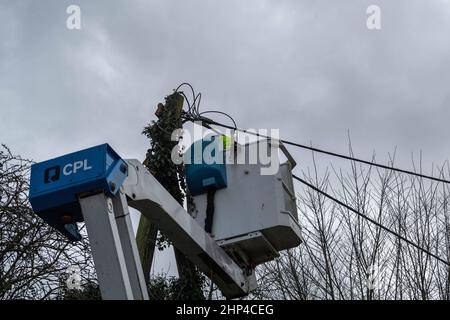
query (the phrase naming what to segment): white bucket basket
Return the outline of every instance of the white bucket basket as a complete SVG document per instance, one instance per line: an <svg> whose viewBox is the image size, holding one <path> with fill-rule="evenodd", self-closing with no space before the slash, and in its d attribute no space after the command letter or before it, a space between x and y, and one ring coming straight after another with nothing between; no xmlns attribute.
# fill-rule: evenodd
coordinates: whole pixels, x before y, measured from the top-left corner
<svg viewBox="0 0 450 320"><path fill-rule="evenodd" d="M227 160L234 159L233 163L226 163L227 187L216 191L214 198L214 214L211 234L220 246L226 250L241 267L252 269L257 265L275 259L280 251L298 246L301 242L301 228L298 221L296 201L291 170L296 164L283 145L274 146L264 140L243 144L236 144L235 150L227 150ZM269 144L268 155L275 153L278 169L275 174L263 175L264 169L267 165L262 164L258 156L257 161L242 163L243 155L248 160L250 151L262 146L260 144ZM207 194L202 194L194 197L194 207L190 213L203 228L205 224ZM280 156L282 152L288 160L280 164Z"/></svg>

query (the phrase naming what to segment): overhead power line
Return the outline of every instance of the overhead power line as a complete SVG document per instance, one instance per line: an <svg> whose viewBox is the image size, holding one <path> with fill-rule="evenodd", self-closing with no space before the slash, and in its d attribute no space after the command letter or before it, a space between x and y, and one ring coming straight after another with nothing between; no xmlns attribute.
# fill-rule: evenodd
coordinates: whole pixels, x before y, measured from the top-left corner
<svg viewBox="0 0 450 320"><path fill-rule="evenodd" d="M366 220L382 229L395 236L399 239L416 248L426 254L449 266L450 266L450 263L433 253L410 240L396 232L386 227L380 223L364 214L358 211L346 204L334 197L318 188L305 180L293 174L293 178L298 181L310 188L349 210Z"/></svg>
<svg viewBox="0 0 450 320"><path fill-rule="evenodd" d="M267 139L274 139L275 138L247 130L238 128L235 121L231 116L224 112L214 110L199 112L201 97L200 93L196 95L192 86L188 83L183 83L174 91L178 91L183 86L188 86L192 93L193 99L192 105L189 101L186 96L182 93L188 105L188 111L183 113L182 118L186 121L201 121L202 125L210 129L209 125L213 125L237 131ZM450 263L442 258L412 241L353 208L315 186L303 179L293 174L293 178L326 197L349 210L378 227L417 249L450 267ZM415 172L381 164L341 154L320 149L287 140L280 139L276 139L285 145L289 145L336 157L369 165L399 172L415 176L440 182L450 184L450 181L443 179ZM227 125L202 116L207 113L218 113L226 116L233 122L233 126Z"/></svg>
<svg viewBox="0 0 450 320"><path fill-rule="evenodd" d="M435 177L419 173L390 166L379 164L374 162L361 159L325 150L316 148L302 144L286 140L281 139L277 139L284 144L293 146L313 151L314 152L325 154L335 157L343 158L344 159L362 163L372 166L395 171L419 177L432 180L443 183L450 184L450 181L445 179ZM215 121L208 118L202 117L196 117L189 120L193 121L198 120L206 123L210 125L213 125L238 131L264 138L269 139L275 139L271 137L247 130L238 128L235 126L231 126L221 123Z"/></svg>

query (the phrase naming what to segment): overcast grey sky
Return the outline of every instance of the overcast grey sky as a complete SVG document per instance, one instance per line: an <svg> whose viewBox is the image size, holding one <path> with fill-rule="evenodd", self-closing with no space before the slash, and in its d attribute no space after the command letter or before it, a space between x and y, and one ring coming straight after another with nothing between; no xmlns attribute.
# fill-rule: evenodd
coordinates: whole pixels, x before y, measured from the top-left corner
<svg viewBox="0 0 450 320"><path fill-rule="evenodd" d="M152 119L156 104L182 81L190 81L203 95L204 108L215 107L233 114L241 127L280 128L282 137L339 151L347 148L347 129L351 134L356 154L369 158L373 149L381 159L397 145L399 160L408 166L411 153L422 150L426 161L440 163L449 158L450 78L450 1L435 0L343 1L135 1L60 1L12 1L0 0L0 105L1 111L0 140L22 155L38 161L107 141L124 156L143 158L148 142L140 134L142 127ZM381 7L382 30L371 31L366 28L366 9L371 3ZM81 6L82 30L68 30L66 9L71 3Z"/></svg>
<svg viewBox="0 0 450 320"><path fill-rule="evenodd" d="M442 164L450 155L450 0L407 0L275 1L261 0L239 1L214 1L72 0L0 1L0 140L22 156L39 161L108 141L123 157L143 159L149 142L140 134L143 127L154 118L154 107L181 82L188 81L203 94L203 108L213 107L232 114L240 127L280 128L281 137L337 151L347 151L347 129L351 135L357 156L368 158L375 149L378 161L385 162L388 154L397 146L397 157L400 165L409 169L411 153L423 152L425 172L430 172L432 162ZM368 30L366 9L373 3L381 8L382 30ZM81 30L68 30L66 9L71 3L81 7Z"/></svg>

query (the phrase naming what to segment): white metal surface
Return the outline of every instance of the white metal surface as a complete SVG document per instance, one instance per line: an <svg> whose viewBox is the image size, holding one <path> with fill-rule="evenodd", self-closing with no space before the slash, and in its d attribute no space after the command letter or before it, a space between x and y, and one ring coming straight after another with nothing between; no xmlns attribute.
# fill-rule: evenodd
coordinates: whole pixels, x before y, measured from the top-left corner
<svg viewBox="0 0 450 320"><path fill-rule="evenodd" d="M128 198L128 204L139 211L159 227L178 249L182 251L203 273L211 278L219 287L224 295L228 298L243 296L256 286L256 279L254 273L247 275L242 270L230 257L203 229L168 192L159 183L138 160L127 160L129 168L129 175L123 186L124 191Z"/></svg>
<svg viewBox="0 0 450 320"><path fill-rule="evenodd" d="M291 173L291 165L289 161L281 164L277 173L272 175L261 175L261 168L264 167L259 158L249 164L249 148L250 144L238 146L234 159L247 159L247 164L238 164L230 163L226 164L227 188L217 190L214 199L214 214L212 232L215 240L232 255L233 255L242 267L246 263L240 262L248 259L250 268L278 257L278 251L298 246L301 242L301 229L298 223L296 202ZM192 214L202 227L204 225L207 202L206 193L194 197L195 208ZM278 158L278 149L268 147L269 156L273 152ZM292 158L287 154L287 159ZM283 152L288 153L284 148Z"/></svg>
<svg viewBox="0 0 450 320"><path fill-rule="evenodd" d="M129 300L139 298L134 296L126 261L114 212L113 201L102 193L91 196L79 199L80 204L87 228L88 236L91 247L100 288L103 300Z"/></svg>
<svg viewBox="0 0 450 320"><path fill-rule="evenodd" d="M128 205L123 189L121 188L120 193L112 199L115 217L120 237L122 247L127 268L127 270L133 294L134 300L148 300L149 298L141 263L133 229L132 226Z"/></svg>

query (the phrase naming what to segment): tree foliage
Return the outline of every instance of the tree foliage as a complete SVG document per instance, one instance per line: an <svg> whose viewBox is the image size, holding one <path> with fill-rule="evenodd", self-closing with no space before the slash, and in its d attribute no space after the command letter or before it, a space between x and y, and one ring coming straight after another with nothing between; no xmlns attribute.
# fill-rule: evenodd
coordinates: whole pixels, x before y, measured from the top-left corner
<svg viewBox="0 0 450 320"><path fill-rule="evenodd" d="M28 200L30 166L32 162L14 154L3 144L0 148L0 299L53 299L59 296L61 291L65 286L64 278L68 267L73 266L79 266L82 283L96 281L89 245L85 237L83 241L75 243L68 242L65 238L48 226L43 220L33 213Z"/></svg>
<svg viewBox="0 0 450 320"><path fill-rule="evenodd" d="M158 120L154 121L144 128L143 133L150 141L150 147L147 152L144 164L150 172L158 181L174 198L183 207L186 197L188 205L193 202L191 201L185 180L184 164L175 164L172 160L172 152L179 142L171 136L177 130L181 129L183 124L181 117L184 98L180 93L175 92L165 98L165 104L159 104L156 113ZM202 287L204 278L199 270L176 247L174 248L178 271L180 278L176 280L172 279L168 279L168 287L181 290L178 295L190 299L204 299ZM155 244L160 250L171 245L170 239L164 235L164 231L159 231L157 239L155 229L145 217L141 217L137 234L138 244L144 271L147 276L150 272L150 261L153 256L153 252Z"/></svg>
<svg viewBox="0 0 450 320"><path fill-rule="evenodd" d="M195 273L198 278L192 279L185 277L168 277L165 275L157 275L151 278L148 286L149 298L155 300L204 300L204 291L207 289L204 287L205 281L205 277L200 273ZM192 285L193 283L202 284L202 287Z"/></svg>
<svg viewBox="0 0 450 320"><path fill-rule="evenodd" d="M404 300L450 299L450 268L446 265L402 241L314 191L306 188L298 192L298 207L304 242L297 248L283 252L278 259L258 268L259 285L253 296L259 298L284 299L339 299L366 300L381 299ZM305 179L355 209L446 260L450 261L450 238L449 185L435 182L386 170L379 170L351 163L350 170L344 172L333 167L321 174L316 166L312 173L308 171L303 173ZM450 173L448 164L437 169L437 174L443 178Z"/></svg>

